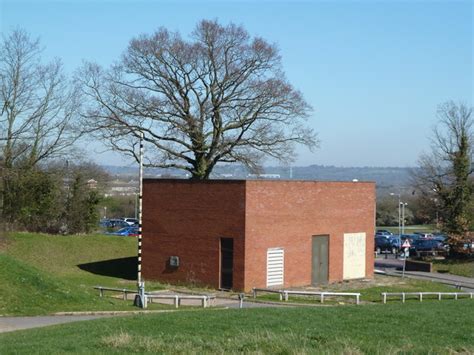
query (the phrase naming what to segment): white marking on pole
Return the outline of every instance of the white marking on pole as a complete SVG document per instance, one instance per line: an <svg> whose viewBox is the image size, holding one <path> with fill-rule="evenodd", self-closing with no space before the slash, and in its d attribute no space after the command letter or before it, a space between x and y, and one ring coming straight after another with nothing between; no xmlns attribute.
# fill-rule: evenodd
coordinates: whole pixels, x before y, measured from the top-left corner
<svg viewBox="0 0 474 355"><path fill-rule="evenodd" d="M138 287L140 287L142 282L141 269L141 258L142 236L142 206L143 184L143 160L144 152L143 141L144 137L143 132L140 132L140 138L139 145L140 143L139 158L139 194L138 199L139 197L138 210L138 221L139 225L138 230L138 270L137 279Z"/></svg>

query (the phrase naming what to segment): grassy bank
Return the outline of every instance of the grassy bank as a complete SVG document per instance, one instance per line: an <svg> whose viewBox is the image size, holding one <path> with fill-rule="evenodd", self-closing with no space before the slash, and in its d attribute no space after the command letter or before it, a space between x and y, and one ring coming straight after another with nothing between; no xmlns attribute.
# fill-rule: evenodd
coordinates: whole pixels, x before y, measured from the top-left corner
<svg viewBox="0 0 474 355"><path fill-rule="evenodd" d="M97 285L134 289L136 285L136 239L130 238L97 235L79 236L57 236L23 233L15 233L0 241L0 315L36 315L70 311L90 311L135 310L131 301L122 301L120 297L98 298L98 291L92 288ZM380 302L380 292L415 291L452 291L449 287L436 283L389 277L377 276L373 281L354 281L322 286L320 290L362 293L361 301L365 303L370 302ZM301 298L291 297L291 302L304 302L317 303L314 298ZM329 304L352 303L346 299L327 299ZM147 282L147 289L161 289L163 285ZM262 296L262 300L278 300L278 295ZM152 304L151 309L168 307L157 304Z"/></svg>
<svg viewBox="0 0 474 355"><path fill-rule="evenodd" d="M0 354L18 353L130 353L271 353L292 354L311 353L384 354L407 353L474 353L473 325L474 309L472 300L417 303L401 305L376 305L360 307L333 307L301 308L185 311L174 313L99 320L10 333L0 334Z"/></svg>
<svg viewBox="0 0 474 355"><path fill-rule="evenodd" d="M462 260L453 260L447 259L449 260L434 260L433 265L435 271L448 273L456 275L474 278L474 259Z"/></svg>
<svg viewBox="0 0 474 355"><path fill-rule="evenodd" d="M136 281L136 239L132 238L98 235L67 236L26 233L16 233L8 235L5 253L19 261L23 262L49 274L84 285L100 284L114 287L126 285L133 285Z"/></svg>
<svg viewBox="0 0 474 355"><path fill-rule="evenodd" d="M99 235L77 236L58 236L23 233L13 233L2 240L0 254L0 315L34 315L68 311L83 311L134 310L132 302L109 297L101 299L93 286L99 285L132 289L136 287L136 240L132 238L116 237ZM152 308L160 308L158 304ZM155 284L155 289L160 286Z"/></svg>

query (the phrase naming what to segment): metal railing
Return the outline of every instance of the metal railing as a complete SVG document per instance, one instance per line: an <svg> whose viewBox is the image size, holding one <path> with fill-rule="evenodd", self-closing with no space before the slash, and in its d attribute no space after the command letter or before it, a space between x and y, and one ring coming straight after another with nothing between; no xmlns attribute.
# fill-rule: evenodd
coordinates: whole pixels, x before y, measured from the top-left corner
<svg viewBox="0 0 474 355"><path fill-rule="evenodd" d="M181 300L186 299L193 300L193 299L197 300L201 300L201 304L204 309L211 306L216 297L213 295L193 295L171 294L161 294L145 293L146 297L150 303L153 303L153 299L170 299L174 301L175 308L178 308L181 304Z"/></svg>
<svg viewBox="0 0 474 355"><path fill-rule="evenodd" d="M201 300L201 303L204 308L211 306L216 297L215 295L198 295L176 294L163 294L150 292L146 292L145 297L153 304L153 299L169 299L174 300L174 304L177 309L181 304L181 299L194 299ZM104 297L105 291L118 292L123 293L123 300L127 300L127 294L138 294L137 290L133 290L122 288L118 288L98 286L94 286L94 290L95 289L99 290L100 297Z"/></svg>
<svg viewBox="0 0 474 355"><path fill-rule="evenodd" d="M100 297L103 297L104 295L104 291L122 292L123 294L123 299L126 300L127 300L127 294L137 294L137 292L136 290L132 290L121 288L113 288L109 287L95 286L94 289L98 289Z"/></svg>
<svg viewBox="0 0 474 355"><path fill-rule="evenodd" d="M319 296L320 303L323 303L327 297L355 297L356 301L356 304L359 304L361 295L360 293L331 292L327 292L323 291L323 292L308 291L288 290L281 290L258 288L253 288L253 298L257 298L257 292L278 293L280 297L280 301L288 301L290 295L316 296Z"/></svg>
<svg viewBox="0 0 474 355"><path fill-rule="evenodd" d="M406 298L411 296L415 296L421 303L423 300L423 296L437 296L438 300L442 300L442 296L450 296L456 300L460 297L467 296L472 300L474 293L460 292L385 292L381 294L383 303L386 304L387 298L391 296L395 296L400 297L402 303L405 303Z"/></svg>

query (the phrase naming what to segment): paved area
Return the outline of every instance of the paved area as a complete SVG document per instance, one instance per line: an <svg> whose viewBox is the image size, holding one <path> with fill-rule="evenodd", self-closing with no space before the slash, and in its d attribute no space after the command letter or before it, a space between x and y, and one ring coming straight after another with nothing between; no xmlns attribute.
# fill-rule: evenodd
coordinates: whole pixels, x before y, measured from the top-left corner
<svg viewBox="0 0 474 355"><path fill-rule="evenodd" d="M22 317L0 317L0 333L32 328L41 327L78 321L83 321L107 317L125 315L118 313L117 314L103 315L68 315L46 316ZM234 299L226 298L217 298L214 302L213 307L239 308L239 301ZM243 308L281 307L286 307L281 305L262 303L250 302L244 301ZM192 300L183 300L181 305L200 306L200 303ZM160 303L172 304L172 300L160 300ZM158 303L156 299L154 302Z"/></svg>
<svg viewBox="0 0 474 355"><path fill-rule="evenodd" d="M106 317L102 315L92 315L88 316L46 316L24 317L0 317L0 333L18 330L31 328L42 327L51 325L67 323L71 322L88 320Z"/></svg>

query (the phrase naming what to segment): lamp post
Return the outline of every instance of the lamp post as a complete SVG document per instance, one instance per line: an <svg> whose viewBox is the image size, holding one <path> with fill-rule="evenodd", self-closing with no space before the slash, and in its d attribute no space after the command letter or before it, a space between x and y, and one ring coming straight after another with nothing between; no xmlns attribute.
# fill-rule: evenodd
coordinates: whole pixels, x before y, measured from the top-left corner
<svg viewBox="0 0 474 355"><path fill-rule="evenodd" d="M432 199L435 204L436 220L436 227L439 231L439 212L438 197L437 199L436 197ZM438 192L439 191L435 188L433 188L432 190L436 195Z"/></svg>
<svg viewBox="0 0 474 355"><path fill-rule="evenodd" d="M398 196L398 224L399 236L401 237L402 232L401 229L401 195L399 192L398 194L394 193L390 193L391 196Z"/></svg>
<svg viewBox="0 0 474 355"><path fill-rule="evenodd" d="M402 233L400 234L405 234L405 207L409 204L405 202L400 202L400 203L402 207L402 226L401 231Z"/></svg>

